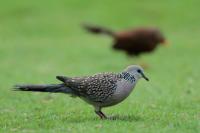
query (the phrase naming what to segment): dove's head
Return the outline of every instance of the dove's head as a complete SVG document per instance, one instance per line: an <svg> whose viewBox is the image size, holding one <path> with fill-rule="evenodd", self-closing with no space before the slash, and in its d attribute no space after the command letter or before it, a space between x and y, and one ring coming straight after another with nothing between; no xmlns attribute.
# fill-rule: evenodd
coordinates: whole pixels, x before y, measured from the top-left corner
<svg viewBox="0 0 200 133"><path fill-rule="evenodd" d="M145 76L143 68L137 65L132 65L128 66L125 70L125 72L127 72L132 75L137 79L143 78L148 81L150 80Z"/></svg>

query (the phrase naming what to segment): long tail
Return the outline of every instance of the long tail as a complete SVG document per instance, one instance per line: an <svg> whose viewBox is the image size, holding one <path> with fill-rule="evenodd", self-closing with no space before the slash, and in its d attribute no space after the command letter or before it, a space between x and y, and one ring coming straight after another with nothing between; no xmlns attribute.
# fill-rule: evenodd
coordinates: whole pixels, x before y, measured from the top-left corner
<svg viewBox="0 0 200 133"><path fill-rule="evenodd" d="M29 91L40 92L44 92L59 93L72 93L72 90L64 85L65 84L50 84L46 85L15 85L14 88L15 91Z"/></svg>
<svg viewBox="0 0 200 133"><path fill-rule="evenodd" d="M115 33L112 31L108 29L102 27L89 25L90 24L83 24L83 27L88 31L95 34L103 34L113 37L115 37Z"/></svg>

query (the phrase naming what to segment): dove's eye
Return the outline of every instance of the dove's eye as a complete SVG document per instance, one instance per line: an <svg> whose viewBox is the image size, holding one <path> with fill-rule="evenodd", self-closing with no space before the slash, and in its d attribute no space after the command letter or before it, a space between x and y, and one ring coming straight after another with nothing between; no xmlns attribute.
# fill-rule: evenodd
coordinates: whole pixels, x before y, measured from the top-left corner
<svg viewBox="0 0 200 133"><path fill-rule="evenodd" d="M141 70L139 69L136 71L139 73L141 73Z"/></svg>

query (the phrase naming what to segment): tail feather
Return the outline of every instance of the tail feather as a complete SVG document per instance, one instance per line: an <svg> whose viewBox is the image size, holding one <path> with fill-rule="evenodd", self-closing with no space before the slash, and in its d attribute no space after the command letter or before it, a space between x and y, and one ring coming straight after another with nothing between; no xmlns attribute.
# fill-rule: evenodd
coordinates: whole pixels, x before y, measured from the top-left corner
<svg viewBox="0 0 200 133"><path fill-rule="evenodd" d="M95 34L104 34L108 35L112 37L115 37L115 33L112 31L108 29L102 27L89 25L85 24L82 26L88 31Z"/></svg>
<svg viewBox="0 0 200 133"><path fill-rule="evenodd" d="M15 85L14 88L15 91L29 91L40 92L44 92L59 93L72 93L72 90L68 87L67 87L63 84L49 84L47 85Z"/></svg>
<svg viewBox="0 0 200 133"><path fill-rule="evenodd" d="M64 76L56 76L56 78L64 83L65 83L68 78Z"/></svg>

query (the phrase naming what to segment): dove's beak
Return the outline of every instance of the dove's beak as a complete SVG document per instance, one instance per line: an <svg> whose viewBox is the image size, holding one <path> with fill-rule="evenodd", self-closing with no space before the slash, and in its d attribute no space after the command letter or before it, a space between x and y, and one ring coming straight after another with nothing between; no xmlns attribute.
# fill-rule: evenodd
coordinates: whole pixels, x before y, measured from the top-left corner
<svg viewBox="0 0 200 133"><path fill-rule="evenodd" d="M147 81L149 81L149 79L143 74L145 73L141 73L142 77Z"/></svg>

